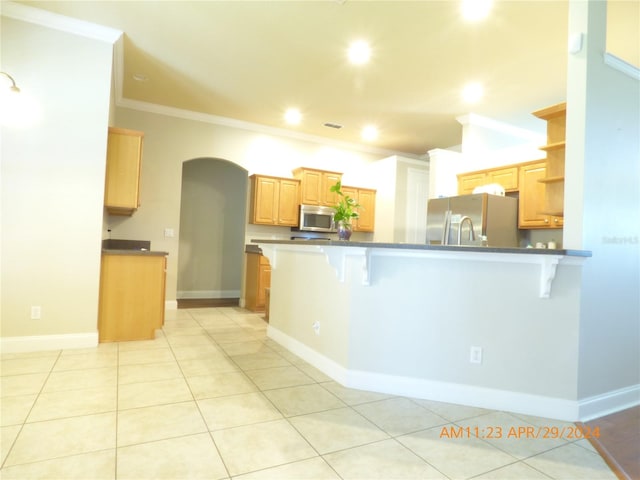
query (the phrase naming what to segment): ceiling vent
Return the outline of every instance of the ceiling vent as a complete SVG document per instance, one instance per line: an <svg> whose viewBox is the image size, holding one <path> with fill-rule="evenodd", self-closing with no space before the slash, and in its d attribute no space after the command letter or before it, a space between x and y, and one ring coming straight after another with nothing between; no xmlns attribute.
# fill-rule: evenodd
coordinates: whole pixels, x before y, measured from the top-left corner
<svg viewBox="0 0 640 480"><path fill-rule="evenodd" d="M341 129L343 126L339 124L330 122L327 122L323 124L325 125L323 126L336 129Z"/></svg>

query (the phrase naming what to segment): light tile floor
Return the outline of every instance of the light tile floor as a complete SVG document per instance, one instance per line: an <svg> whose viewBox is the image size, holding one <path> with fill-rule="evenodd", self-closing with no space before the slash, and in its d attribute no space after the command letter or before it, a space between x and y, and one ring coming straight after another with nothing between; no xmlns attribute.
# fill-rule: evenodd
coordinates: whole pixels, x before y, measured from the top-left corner
<svg viewBox="0 0 640 480"><path fill-rule="evenodd" d="M617 478L586 440L507 438L510 428L573 426L568 423L502 412L346 389L266 337L266 324L262 317L237 307L168 311L163 334L151 341L102 344L92 349L2 355L1 368L1 479L15 479L280 479L613 479ZM474 431L497 434L500 427L503 438L477 438ZM459 433L458 439L444 433Z"/></svg>

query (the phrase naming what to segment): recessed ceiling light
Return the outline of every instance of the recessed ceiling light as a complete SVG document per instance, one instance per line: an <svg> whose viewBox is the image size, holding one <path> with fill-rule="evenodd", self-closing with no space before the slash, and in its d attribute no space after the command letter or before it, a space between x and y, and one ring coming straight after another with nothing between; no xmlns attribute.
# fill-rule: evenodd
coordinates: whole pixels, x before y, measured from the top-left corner
<svg viewBox="0 0 640 480"><path fill-rule="evenodd" d="M285 113L285 120L288 124L297 125L301 122L302 116L301 112L298 109L294 108L289 108Z"/></svg>
<svg viewBox="0 0 640 480"><path fill-rule="evenodd" d="M363 128L363 129L361 133L361 136L363 140L368 141L372 141L377 139L378 137L378 132L379 134L377 127L373 125L368 125Z"/></svg>
<svg viewBox="0 0 640 480"><path fill-rule="evenodd" d="M482 20L487 17L491 9L493 4L493 0L461 0L461 11L464 18L469 21L478 21Z"/></svg>
<svg viewBox="0 0 640 480"><path fill-rule="evenodd" d="M348 50L348 57L351 63L358 65L363 64L368 62L371 56L371 49L369 45L366 41L362 40L358 40L351 44Z"/></svg>
<svg viewBox="0 0 640 480"><path fill-rule="evenodd" d="M483 87L480 83L476 82L471 82L464 86L461 95L463 100L468 103L475 103L479 102L482 98L484 93Z"/></svg>

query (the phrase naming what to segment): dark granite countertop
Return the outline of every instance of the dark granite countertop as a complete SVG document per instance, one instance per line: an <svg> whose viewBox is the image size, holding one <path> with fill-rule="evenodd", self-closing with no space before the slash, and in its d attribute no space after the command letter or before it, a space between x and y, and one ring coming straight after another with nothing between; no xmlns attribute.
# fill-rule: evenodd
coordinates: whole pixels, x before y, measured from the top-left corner
<svg viewBox="0 0 640 480"><path fill-rule="evenodd" d="M419 244L372 242L345 241L333 240L294 240L252 239L251 242L258 244L274 244L326 246L373 248L392 249L419 250L441 251L446 252L456 251L465 252L490 253L523 254L552 255L558 255L584 257L592 257L592 252L584 250L562 249L513 248L508 247L456 246L450 246Z"/></svg>
<svg viewBox="0 0 640 480"><path fill-rule="evenodd" d="M247 244L245 247L245 253L258 254L262 254L262 250L260 249L258 245L252 244Z"/></svg>
<svg viewBox="0 0 640 480"><path fill-rule="evenodd" d="M164 256L168 255L168 252L150 250L150 241L142 240L109 239L108 239L102 240L102 254L115 255L132 255L155 256Z"/></svg>
<svg viewBox="0 0 640 480"><path fill-rule="evenodd" d="M102 248L102 255L118 255L141 256L164 256L168 255L168 252L160 251L139 250L129 249L108 249Z"/></svg>

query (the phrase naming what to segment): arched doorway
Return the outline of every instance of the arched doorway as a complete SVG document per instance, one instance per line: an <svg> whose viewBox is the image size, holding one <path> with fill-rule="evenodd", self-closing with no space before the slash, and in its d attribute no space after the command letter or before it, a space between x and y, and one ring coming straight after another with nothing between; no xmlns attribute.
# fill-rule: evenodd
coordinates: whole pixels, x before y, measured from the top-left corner
<svg viewBox="0 0 640 480"><path fill-rule="evenodd" d="M237 305L241 290L246 221L247 171L234 163L218 158L197 158L183 162L182 178L178 264L177 293L178 303L189 304L233 304Z"/></svg>

